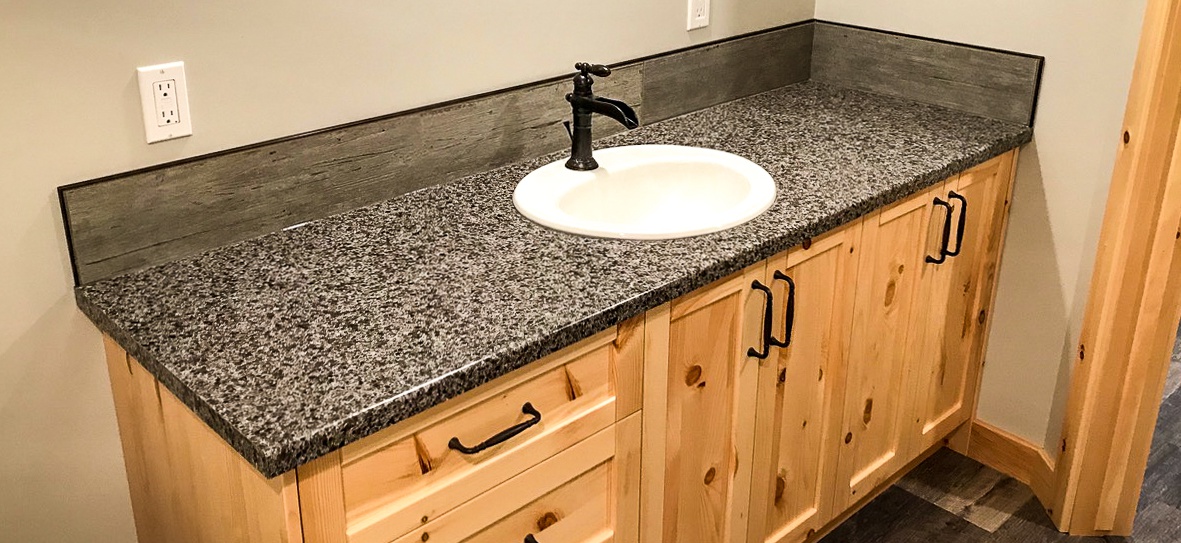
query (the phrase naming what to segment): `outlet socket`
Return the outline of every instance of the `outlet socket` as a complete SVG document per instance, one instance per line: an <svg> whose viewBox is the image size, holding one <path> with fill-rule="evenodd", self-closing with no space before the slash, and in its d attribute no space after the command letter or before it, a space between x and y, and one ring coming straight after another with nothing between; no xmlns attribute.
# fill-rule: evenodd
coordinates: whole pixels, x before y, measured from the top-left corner
<svg viewBox="0 0 1181 543"><path fill-rule="evenodd" d="M708 27L710 18L710 0L688 0L688 20L687 29L692 30Z"/></svg>
<svg viewBox="0 0 1181 543"><path fill-rule="evenodd" d="M192 135L192 125L187 93L187 86L183 61L137 68L146 139L147 143L152 143Z"/></svg>

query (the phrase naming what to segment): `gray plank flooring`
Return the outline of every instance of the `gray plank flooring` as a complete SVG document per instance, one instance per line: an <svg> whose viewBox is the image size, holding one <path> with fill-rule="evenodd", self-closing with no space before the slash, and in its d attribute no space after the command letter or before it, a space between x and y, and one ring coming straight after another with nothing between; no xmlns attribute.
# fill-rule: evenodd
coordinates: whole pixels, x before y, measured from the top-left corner
<svg viewBox="0 0 1181 543"><path fill-rule="evenodd" d="M1113 542L1134 543L1176 543L1181 541L1181 380L1181 338L1180 334L1174 352L1147 469L1132 538L1073 537L1058 533L1041 505L1024 484L947 449L938 452L823 539L822 543L1089 543Z"/></svg>

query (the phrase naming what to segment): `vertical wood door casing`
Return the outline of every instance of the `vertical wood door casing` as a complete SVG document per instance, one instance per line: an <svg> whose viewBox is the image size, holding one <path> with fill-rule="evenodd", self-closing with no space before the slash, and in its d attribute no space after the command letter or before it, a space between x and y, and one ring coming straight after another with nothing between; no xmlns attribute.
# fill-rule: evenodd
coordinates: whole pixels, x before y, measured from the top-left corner
<svg viewBox="0 0 1181 543"><path fill-rule="evenodd" d="M753 281L763 281L765 265L759 264L649 312L645 385L644 426L643 537L644 543L717 543L742 540L746 532L758 367L758 360L747 356L748 348L762 348L762 314L766 301L763 294L750 288ZM665 340L666 349L652 343Z"/></svg>
<svg viewBox="0 0 1181 543"><path fill-rule="evenodd" d="M138 538L145 543L198 543L214 541L231 541L243 543L299 543L303 541L299 518L299 498L293 471L268 480L259 473L109 337L103 336Z"/></svg>
<svg viewBox="0 0 1181 543"><path fill-rule="evenodd" d="M903 440L908 403L908 359L906 351L906 335L920 270L933 199L944 187L939 185L867 218L863 223L857 274L858 278L848 364L840 451L838 455L838 487L834 495L833 509L843 510L890 477L899 468L906 465L907 444Z"/></svg>
<svg viewBox="0 0 1181 543"><path fill-rule="evenodd" d="M963 242L958 255L941 264L923 263L924 276L918 294L908 339L908 350L913 368L913 400L910 458L926 450L972 417L982 355L981 346L987 315L984 305L992 300L981 295L983 289L991 288L995 270L985 269L991 261L990 255L1007 201L1012 155L1004 155L967 171L946 183L944 197L954 204L952 249L956 244L956 227L963 216L965 224ZM962 196L966 204L945 196L952 193ZM931 224L942 222L937 212Z"/></svg>
<svg viewBox="0 0 1181 543"><path fill-rule="evenodd" d="M1057 490L1051 514L1058 526L1078 535L1130 535L1167 371L1170 348L1181 306L1181 224L1181 108L1181 4L1181 0L1148 0L1110 191L1108 196L1066 412L1061 455L1057 464Z"/></svg>
<svg viewBox="0 0 1181 543"><path fill-rule="evenodd" d="M798 248L769 259L767 283L774 285L776 305L775 322L776 337L784 338L786 314L785 307L789 294L786 282L774 278L775 271L781 271L795 283L794 316L789 346L774 349L773 356L760 366L751 494L750 517L747 543L786 543L803 541L837 515L832 506L835 487L849 338L851 330L858 255L854 243L860 240L861 224L860 220L811 243L807 248Z"/></svg>

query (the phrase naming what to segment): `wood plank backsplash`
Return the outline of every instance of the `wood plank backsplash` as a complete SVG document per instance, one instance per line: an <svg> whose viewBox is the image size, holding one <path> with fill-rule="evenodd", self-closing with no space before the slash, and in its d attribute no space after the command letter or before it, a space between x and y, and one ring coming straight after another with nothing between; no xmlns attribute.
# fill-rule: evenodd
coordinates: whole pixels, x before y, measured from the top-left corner
<svg viewBox="0 0 1181 543"><path fill-rule="evenodd" d="M816 22L811 77L822 82L934 104L986 117L1022 124L1032 124L1038 87L1044 58L836 24Z"/></svg>
<svg viewBox="0 0 1181 543"><path fill-rule="evenodd" d="M301 223L354 209L415 190L562 149L570 143L561 123L571 115L564 97L570 85L568 76L511 89L178 162L61 187L59 193L77 284L84 284L199 253ZM596 80L596 92L632 104L645 124L816 77L835 84L919 100L1015 122L1030 122L1041 64L1038 58L808 21L617 65L613 76ZM596 123L596 137L623 130L613 123ZM928 64L915 59L947 59Z"/></svg>

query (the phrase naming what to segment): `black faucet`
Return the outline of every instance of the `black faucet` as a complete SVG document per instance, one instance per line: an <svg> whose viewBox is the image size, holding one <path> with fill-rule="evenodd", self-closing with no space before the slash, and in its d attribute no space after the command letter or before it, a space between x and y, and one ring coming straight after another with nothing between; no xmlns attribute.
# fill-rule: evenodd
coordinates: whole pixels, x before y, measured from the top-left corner
<svg viewBox="0 0 1181 543"><path fill-rule="evenodd" d="M571 156L565 165L568 169L584 171L598 169L598 164L593 157L592 142L592 118L595 113L602 114L619 122L629 129L634 129L640 125L635 112L631 107L621 101L595 96L592 91L593 80L591 76L605 77L611 75L611 70L603 65L584 63L576 63L575 68L580 72L573 78L574 92L566 94L567 101L571 103L573 112L573 130L569 121L564 123L570 136L572 144Z"/></svg>

